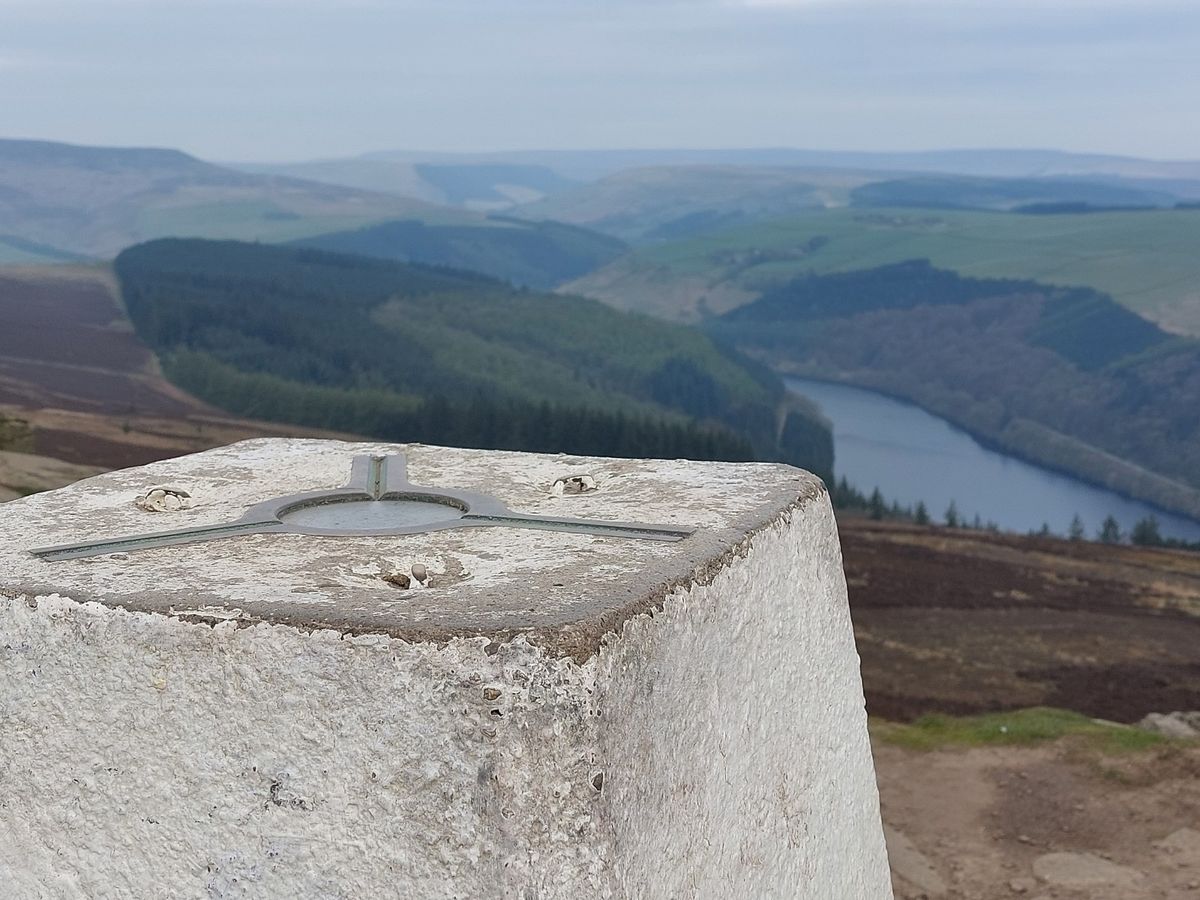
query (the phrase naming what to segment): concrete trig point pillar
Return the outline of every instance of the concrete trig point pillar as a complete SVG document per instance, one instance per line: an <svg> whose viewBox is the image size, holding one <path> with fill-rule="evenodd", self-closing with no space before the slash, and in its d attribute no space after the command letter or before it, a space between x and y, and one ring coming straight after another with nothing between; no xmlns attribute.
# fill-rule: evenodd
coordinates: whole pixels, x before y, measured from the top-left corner
<svg viewBox="0 0 1200 900"><path fill-rule="evenodd" d="M789 466L602 459L300 440L263 439L121 472L0 506L0 890L4 897L613 898L791 898L877 900L891 896L860 682L834 520L821 482ZM447 523L437 509L383 507L389 496L368 463L357 464L367 494L336 505L356 458L374 460L402 454L408 465L391 501L446 505L450 519L506 513L528 522ZM276 518L192 544L97 546L116 537L242 524L249 510ZM133 501L157 484L189 492L191 507L154 514ZM656 536L605 528L612 522L661 526ZM299 495L326 499L283 509L272 501ZM44 549L84 543L93 556Z"/></svg>

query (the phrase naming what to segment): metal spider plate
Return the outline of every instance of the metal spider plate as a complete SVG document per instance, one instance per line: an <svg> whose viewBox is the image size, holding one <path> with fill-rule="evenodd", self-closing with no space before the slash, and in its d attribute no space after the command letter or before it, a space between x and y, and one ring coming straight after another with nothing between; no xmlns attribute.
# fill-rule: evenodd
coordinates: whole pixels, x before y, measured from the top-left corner
<svg viewBox="0 0 1200 900"><path fill-rule="evenodd" d="M485 494L453 489L423 487L409 483L403 454L387 456L360 456L353 458L350 481L340 489L300 493L266 500L253 506L234 522L154 533L100 539L96 541L31 549L31 553L42 560L55 561L180 545L248 534L295 534L331 536L377 536L418 534L457 528L482 527L514 527L658 541L678 541L691 535L694 530L671 526L540 516L510 511L499 499Z"/></svg>

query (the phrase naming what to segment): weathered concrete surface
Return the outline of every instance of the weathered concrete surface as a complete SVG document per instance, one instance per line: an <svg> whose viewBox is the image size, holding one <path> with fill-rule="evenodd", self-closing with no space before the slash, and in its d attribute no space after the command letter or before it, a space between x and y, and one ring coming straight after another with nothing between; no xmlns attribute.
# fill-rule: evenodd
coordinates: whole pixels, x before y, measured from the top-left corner
<svg viewBox="0 0 1200 900"><path fill-rule="evenodd" d="M0 507L0 590L33 594L57 591L77 599L98 599L142 611L208 610L216 617L386 633L405 638L426 639L520 628L539 631L533 638L590 656L604 633L670 583L686 578L797 501L820 493L820 482L789 466L632 461L309 440L266 439L254 441L92 478L63 491L28 498L18 507ZM321 537L301 535L249 535L215 542L47 564L27 556L27 548L233 521L257 501L304 491L338 488L348 480L353 455L399 452L406 454L411 482L494 494L516 511L550 515L686 525L702 531L679 545L507 528L458 530L402 537ZM188 491L194 508L156 515L137 508L133 501L150 487L166 485ZM402 593L380 576L409 569L415 560L427 564L438 590ZM554 497L555 479L585 472L599 478L599 491Z"/></svg>
<svg viewBox="0 0 1200 900"><path fill-rule="evenodd" d="M253 442L104 477L0 507L0 881L12 897L350 897L511 898L606 897L887 898L890 887L836 532L826 494L815 479L787 467L582 459L391 446L279 440ZM390 538L247 537L108 558L45 562L26 555L28 547L232 519L262 498L345 483L352 454L406 452L411 481L494 493L517 511L682 525L702 529L679 545L509 529L479 529ZM147 514L132 503L150 485L187 489L197 506L177 513ZM434 572L431 588L401 590L380 576L410 570L416 562ZM598 477L597 492L553 497L554 479L584 472Z"/></svg>

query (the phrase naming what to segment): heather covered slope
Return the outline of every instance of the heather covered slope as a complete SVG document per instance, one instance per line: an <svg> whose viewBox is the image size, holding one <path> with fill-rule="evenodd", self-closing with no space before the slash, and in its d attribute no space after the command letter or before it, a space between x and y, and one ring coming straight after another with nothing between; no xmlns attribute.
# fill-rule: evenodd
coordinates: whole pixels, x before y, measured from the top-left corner
<svg viewBox="0 0 1200 900"><path fill-rule="evenodd" d="M315 430L234 418L186 394L163 378L153 353L137 338L119 300L112 273L103 266L40 266L0 269L0 373L0 496L18 495L59 486L97 470L137 465L252 437L319 434Z"/></svg>

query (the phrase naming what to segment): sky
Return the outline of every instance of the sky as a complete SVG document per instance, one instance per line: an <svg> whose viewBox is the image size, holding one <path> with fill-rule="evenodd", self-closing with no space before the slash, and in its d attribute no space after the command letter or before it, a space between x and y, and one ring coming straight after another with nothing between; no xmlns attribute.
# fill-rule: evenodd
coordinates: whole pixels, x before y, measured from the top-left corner
<svg viewBox="0 0 1200 900"><path fill-rule="evenodd" d="M216 161L291 161L393 149L461 151L544 149L787 147L859 150L908 150L974 147L1037 147L1167 158L1200 159L1200 3L1188 0L539 0L0 0L0 135L96 144L170 146Z"/></svg>

